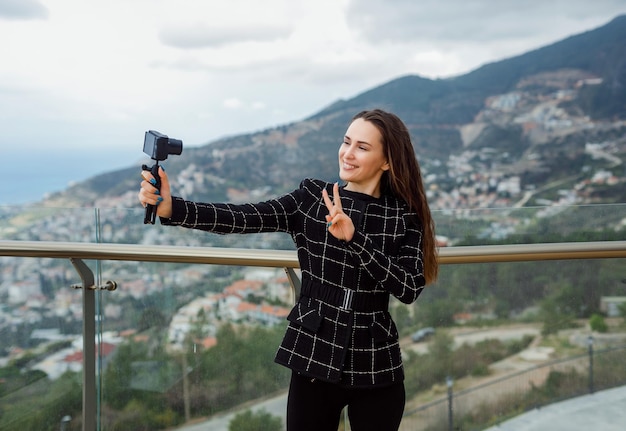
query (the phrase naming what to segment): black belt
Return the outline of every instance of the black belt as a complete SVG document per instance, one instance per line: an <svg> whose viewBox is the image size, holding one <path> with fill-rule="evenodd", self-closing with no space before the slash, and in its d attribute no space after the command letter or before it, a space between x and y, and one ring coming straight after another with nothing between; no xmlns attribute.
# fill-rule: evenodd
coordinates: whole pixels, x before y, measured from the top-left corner
<svg viewBox="0 0 626 431"><path fill-rule="evenodd" d="M349 311L369 312L380 311L385 311L388 309L389 297L389 293L383 292L360 292L349 289L329 286L315 282L307 278L303 278L300 295L306 297L313 298Z"/></svg>

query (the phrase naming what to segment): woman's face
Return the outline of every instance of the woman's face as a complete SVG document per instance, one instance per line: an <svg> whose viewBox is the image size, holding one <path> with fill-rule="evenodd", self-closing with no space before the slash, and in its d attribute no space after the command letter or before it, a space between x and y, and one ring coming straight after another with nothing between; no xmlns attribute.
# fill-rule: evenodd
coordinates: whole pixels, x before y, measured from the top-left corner
<svg viewBox="0 0 626 431"><path fill-rule="evenodd" d="M339 175L342 180L347 182L346 189L357 192L365 193L376 197L380 197L380 179L384 172L389 169L389 165L384 154L383 148L382 137L378 129L370 122L359 118L353 121L346 132L343 142L339 149L338 155L339 161Z"/></svg>

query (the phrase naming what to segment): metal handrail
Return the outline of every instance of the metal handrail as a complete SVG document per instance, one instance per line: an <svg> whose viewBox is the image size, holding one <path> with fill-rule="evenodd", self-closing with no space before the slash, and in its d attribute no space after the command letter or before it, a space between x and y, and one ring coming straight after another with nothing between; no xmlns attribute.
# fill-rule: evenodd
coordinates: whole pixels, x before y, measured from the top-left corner
<svg viewBox="0 0 626 431"><path fill-rule="evenodd" d="M165 246L101 243L28 241L0 240L0 256L67 258L75 258L99 260L116 260L231 265L294 268L299 268L296 251L233 248ZM600 241L590 242L550 243L445 247L439 249L439 263L444 264L451 264L553 260L616 258L626 258L626 241Z"/></svg>
<svg viewBox="0 0 626 431"><path fill-rule="evenodd" d="M203 264L279 267L297 268L299 265L295 251L231 248L146 245L99 243L61 242L31 241L20 241L0 240L0 256L64 258L78 258L90 260L114 260Z"/></svg>

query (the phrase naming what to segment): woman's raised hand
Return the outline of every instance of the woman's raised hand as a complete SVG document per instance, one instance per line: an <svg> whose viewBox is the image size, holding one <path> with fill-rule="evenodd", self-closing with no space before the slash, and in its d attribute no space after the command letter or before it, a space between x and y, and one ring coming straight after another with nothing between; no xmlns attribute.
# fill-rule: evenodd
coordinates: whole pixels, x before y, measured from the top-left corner
<svg viewBox="0 0 626 431"><path fill-rule="evenodd" d="M172 201L169 181L167 175L163 169L159 165L159 175L161 183L160 189L155 188L156 181L150 171L142 170L141 175L143 179L138 196L138 198L144 208L148 204L156 205L156 215L160 217L169 218L172 214Z"/></svg>
<svg viewBox="0 0 626 431"><path fill-rule="evenodd" d="M322 192L323 198L329 213L326 217L327 225L329 231L335 238L346 241L350 241L354 235L355 229L353 222L343 211L339 191L338 183L335 183L333 189L333 200L332 202L325 188Z"/></svg>

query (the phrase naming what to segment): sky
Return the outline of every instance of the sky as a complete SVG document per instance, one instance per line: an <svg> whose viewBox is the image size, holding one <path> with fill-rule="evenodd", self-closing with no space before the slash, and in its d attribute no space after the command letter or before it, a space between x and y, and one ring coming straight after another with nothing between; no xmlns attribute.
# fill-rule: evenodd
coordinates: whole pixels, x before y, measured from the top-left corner
<svg viewBox="0 0 626 431"><path fill-rule="evenodd" d="M202 145L222 137L252 132L305 119L337 100L349 98L401 76L411 74L429 78L444 78L464 74L484 64L515 56L606 24L617 15L626 14L626 0L528 0L521 3L503 0L205 0L0 0L0 205L25 204L97 174L138 164L141 159L144 131L153 129L183 141L184 147Z"/></svg>

